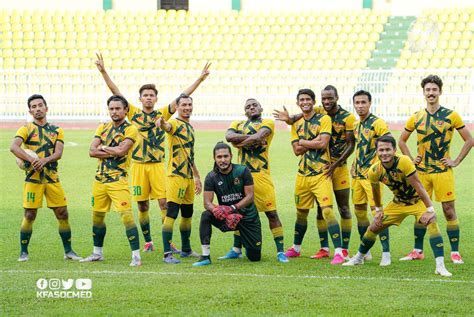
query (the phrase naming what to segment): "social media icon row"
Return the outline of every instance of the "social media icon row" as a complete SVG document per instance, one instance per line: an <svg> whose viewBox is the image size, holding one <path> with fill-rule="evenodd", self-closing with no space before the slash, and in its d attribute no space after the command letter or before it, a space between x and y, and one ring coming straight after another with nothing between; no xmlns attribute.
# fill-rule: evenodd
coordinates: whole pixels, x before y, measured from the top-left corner
<svg viewBox="0 0 474 317"><path fill-rule="evenodd" d="M92 287L92 280L88 279L80 278L75 280L73 279L61 280L63 279L49 279L39 278L36 283L37 289L44 290L48 288L51 290L67 290L71 289L75 285L76 290L90 290Z"/></svg>

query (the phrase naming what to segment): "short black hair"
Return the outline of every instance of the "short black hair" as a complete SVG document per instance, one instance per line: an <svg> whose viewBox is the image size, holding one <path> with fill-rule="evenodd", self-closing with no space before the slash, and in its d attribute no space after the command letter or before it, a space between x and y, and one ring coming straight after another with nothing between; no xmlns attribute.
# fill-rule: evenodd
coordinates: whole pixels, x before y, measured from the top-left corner
<svg viewBox="0 0 474 317"><path fill-rule="evenodd" d="M176 99L176 104L179 105L180 100L183 99L188 98L192 100L193 101L192 97L186 94L183 93L179 95Z"/></svg>
<svg viewBox="0 0 474 317"><path fill-rule="evenodd" d="M353 101L354 101L356 96L360 96L364 95L368 97L369 102L373 101L372 100L372 97L370 93L368 91L362 90L360 90L356 92L353 96Z"/></svg>
<svg viewBox="0 0 474 317"><path fill-rule="evenodd" d="M300 89L297 94L297 100L299 100L299 96L304 94L309 95L312 99L314 102L316 99L315 94L313 90L306 88L304 89Z"/></svg>
<svg viewBox="0 0 474 317"><path fill-rule="evenodd" d="M375 143L376 147L377 149L380 142L387 143L391 143L394 149L396 149L396 141L394 137L390 135L385 135L376 139Z"/></svg>
<svg viewBox="0 0 474 317"><path fill-rule="evenodd" d="M332 91L330 90L334 91L336 97L338 97L338 92L336 88L337 87L335 87L331 85L327 85L323 90L324 91Z"/></svg>
<svg viewBox="0 0 474 317"><path fill-rule="evenodd" d="M429 83L433 83L437 85L439 88L441 92L442 90L443 83L440 77L436 75L430 75L421 80L421 86L424 90L425 85Z"/></svg>
<svg viewBox="0 0 474 317"><path fill-rule="evenodd" d="M31 107L30 102L37 99L42 99L45 106L47 107L47 105L46 101L42 95L38 94L34 94L28 98L27 103L29 110Z"/></svg>
<svg viewBox="0 0 474 317"><path fill-rule="evenodd" d="M107 106L109 106L110 102L115 101L119 101L123 104L125 108L127 108L129 107L129 103L128 102L123 96L117 95L112 95L107 101Z"/></svg>

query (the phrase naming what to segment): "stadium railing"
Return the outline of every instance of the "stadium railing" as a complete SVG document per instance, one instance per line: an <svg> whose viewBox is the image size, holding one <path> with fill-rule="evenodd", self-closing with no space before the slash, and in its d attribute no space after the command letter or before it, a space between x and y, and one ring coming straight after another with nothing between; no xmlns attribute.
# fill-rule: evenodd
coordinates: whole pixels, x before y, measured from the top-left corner
<svg viewBox="0 0 474 317"><path fill-rule="evenodd" d="M273 109L281 108L284 104L291 113L300 111L295 104L297 91L302 88L310 88L314 90L319 104L319 91L330 83L339 89L339 103L352 112L352 94L359 89L368 90L373 96L372 111L389 122L404 122L408 116L425 105L420 83L422 78L430 74L438 74L444 82L441 104L459 112L466 122L474 122L474 69L424 70L392 70L320 71L213 71L207 80L198 89L193 96L195 105L193 114L194 120L231 120L242 117L244 101L248 98L257 98L264 107L264 117L270 117ZM0 109L0 120L24 120L28 118L26 100L31 94L38 93L43 94L48 103L50 120L102 121L108 119L106 101L110 94L97 70L77 71L25 70L3 70L0 76L0 94L2 98L2 105ZM159 91L157 107L163 106L177 96L198 77L199 71L115 71L109 72L121 91L131 103L140 106L138 99L138 89L142 84L155 83Z"/></svg>

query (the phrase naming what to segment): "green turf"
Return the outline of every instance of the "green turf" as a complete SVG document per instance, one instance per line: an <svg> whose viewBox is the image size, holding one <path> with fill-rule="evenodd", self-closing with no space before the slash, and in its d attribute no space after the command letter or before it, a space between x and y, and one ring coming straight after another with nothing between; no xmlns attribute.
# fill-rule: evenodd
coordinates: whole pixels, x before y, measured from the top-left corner
<svg viewBox="0 0 474 317"><path fill-rule="evenodd" d="M152 204L152 233L159 252L143 254L143 267L129 268L130 251L119 216L113 212L105 219L108 227L105 243L105 262L88 264L64 262L55 218L49 209L41 209L34 226L30 249L30 262L16 263L19 252L19 228L22 217L21 198L23 177L8 149L15 130L0 130L0 145L2 202L0 211L1 255L0 263L1 289L1 315L106 315L319 315L471 315L474 283L473 259L474 255L472 197L474 158L468 157L456 170L457 209L462 229L461 250L466 263L456 266L448 262L447 267L453 274L452 279L434 276L434 260L426 238L425 243L427 258L421 262L399 262L398 258L404 256L412 248L413 240L412 227L414 219L409 219L399 227L391 229L392 265L384 268L379 267L381 247L378 241L373 249L374 259L363 266L352 268L330 265L328 260L315 261L308 258L319 248L313 209L301 256L285 265L276 262L274 245L266 219L262 216L263 232L263 258L261 263L250 263L247 259L221 262L216 259L228 250L232 242L232 235L214 231L212 246L213 266L201 268L191 268L192 259L185 259L181 265L169 266L162 263L160 222L157 203ZM88 256L92 249L90 199L96 160L88 157L88 148L93 135L93 130L65 130L66 145L63 158L60 162L60 176L68 198L70 218L73 232L73 248L82 256ZM287 131L277 131L271 151L271 169L277 193L278 210L284 226L286 247L291 245L295 214L293 199L294 180L297 169L297 159L292 152ZM36 281L40 278L91 278L93 282L93 299L36 299ZM224 137L222 132L197 131L196 144L197 165L203 177L212 167L212 146ZM192 236L192 247L199 252L198 223L200 213L203 209L202 196L197 196ZM354 253L358 246L355 218L350 253ZM445 221L436 202L441 229L446 242ZM457 134L452 149L453 155L459 153L461 142ZM175 228L175 239L179 247L179 233ZM409 146L414 149L413 137Z"/></svg>

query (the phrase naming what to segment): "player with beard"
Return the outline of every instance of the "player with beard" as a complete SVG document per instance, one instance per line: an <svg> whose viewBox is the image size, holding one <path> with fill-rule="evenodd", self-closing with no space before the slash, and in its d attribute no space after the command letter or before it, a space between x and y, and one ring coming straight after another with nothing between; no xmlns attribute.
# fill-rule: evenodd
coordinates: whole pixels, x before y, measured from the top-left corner
<svg viewBox="0 0 474 317"><path fill-rule="evenodd" d="M109 114L112 120L111 122L100 124L96 131L89 152L90 157L98 158L97 169L92 191L93 249L92 254L80 262L89 262L104 261L103 246L106 233L105 217L111 206L120 214L132 252L132 260L129 266L141 266L138 231L133 217L130 192L128 184L128 170L130 162L132 148L137 139L138 129L125 120L128 110L128 101L123 97L114 95L109 98L107 102Z"/></svg>
<svg viewBox="0 0 474 317"><path fill-rule="evenodd" d="M204 187L204 206L206 210L201 214L200 231L200 236L202 248L202 254L200 259L192 265L197 267L211 264L210 251L210 244L213 225L223 232L238 230L240 234L240 238L243 246L246 250L246 255L250 261L260 261L261 257L261 225L257 210L253 202L254 196L254 184L250 170L245 165L232 164L232 154L230 146L222 142L218 142L213 150L214 160L214 168L206 177ZM216 194L219 205L213 204L214 194Z"/></svg>

